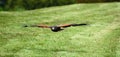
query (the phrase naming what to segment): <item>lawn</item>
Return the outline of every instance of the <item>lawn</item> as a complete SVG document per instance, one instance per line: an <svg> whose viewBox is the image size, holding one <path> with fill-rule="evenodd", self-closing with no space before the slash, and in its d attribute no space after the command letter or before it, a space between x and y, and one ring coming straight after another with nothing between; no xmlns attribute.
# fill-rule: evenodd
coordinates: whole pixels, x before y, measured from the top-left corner
<svg viewBox="0 0 120 57"><path fill-rule="evenodd" d="M33 10L25 11L10 11L12 12L6 11L1 11L0 14L0 57L120 57L120 4L119 2L116 2L112 3L102 3L76 4L68 5L64 6L60 6L45 8ZM89 25L83 26L73 27L65 28L64 30L57 32L53 32L49 29L33 27L29 27L25 28L24 25L38 24L53 25L66 24L70 24L72 23L86 23Z"/></svg>

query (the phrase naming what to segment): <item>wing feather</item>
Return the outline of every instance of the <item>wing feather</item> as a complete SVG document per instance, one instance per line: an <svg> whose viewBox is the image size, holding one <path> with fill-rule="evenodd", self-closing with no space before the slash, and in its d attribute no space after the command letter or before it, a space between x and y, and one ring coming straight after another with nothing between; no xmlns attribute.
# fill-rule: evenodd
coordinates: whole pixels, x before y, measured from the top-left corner
<svg viewBox="0 0 120 57"><path fill-rule="evenodd" d="M50 26L44 25L37 25L37 27L44 28L50 28Z"/></svg>
<svg viewBox="0 0 120 57"><path fill-rule="evenodd" d="M64 24L62 25L57 26L60 27L64 27L62 28L66 27L70 27L72 25L70 24Z"/></svg>

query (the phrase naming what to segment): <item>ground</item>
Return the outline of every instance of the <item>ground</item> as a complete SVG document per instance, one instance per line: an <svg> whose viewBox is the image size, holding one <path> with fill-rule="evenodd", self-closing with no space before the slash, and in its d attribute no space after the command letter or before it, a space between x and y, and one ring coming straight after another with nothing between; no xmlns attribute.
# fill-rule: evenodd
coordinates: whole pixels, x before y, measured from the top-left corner
<svg viewBox="0 0 120 57"><path fill-rule="evenodd" d="M0 57L119 57L120 55L120 4L119 2L116 2L112 3L95 3L83 4L85 3L80 4L76 4L63 6L59 6L46 8L33 10L25 11L13 11L15 12L1 11L0 14ZM89 25L83 26L74 27L64 28L66 29L59 32L53 32L49 29L44 29L40 28L30 27L25 28L24 25L39 24L51 25L66 24L70 24L73 23L86 23Z"/></svg>

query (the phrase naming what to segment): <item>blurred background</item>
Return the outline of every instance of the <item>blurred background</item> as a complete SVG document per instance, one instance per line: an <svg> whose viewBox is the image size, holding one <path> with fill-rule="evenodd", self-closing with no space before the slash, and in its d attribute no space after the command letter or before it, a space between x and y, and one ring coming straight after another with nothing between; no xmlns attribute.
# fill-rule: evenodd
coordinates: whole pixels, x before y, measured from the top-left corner
<svg viewBox="0 0 120 57"><path fill-rule="evenodd" d="M34 10L34 9L47 7L56 6L66 5L78 3L98 3L111 2L119 2L120 0L0 0L0 11L14 11L27 10Z"/></svg>

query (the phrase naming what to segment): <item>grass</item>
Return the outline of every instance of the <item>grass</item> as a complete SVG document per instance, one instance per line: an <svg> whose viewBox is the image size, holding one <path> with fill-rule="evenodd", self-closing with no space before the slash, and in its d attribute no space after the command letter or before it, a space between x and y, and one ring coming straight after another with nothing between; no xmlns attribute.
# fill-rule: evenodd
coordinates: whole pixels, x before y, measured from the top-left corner
<svg viewBox="0 0 120 57"><path fill-rule="evenodd" d="M85 4L75 4L71 5L54 7L39 9L28 11L19 11L13 12L1 11L0 14L0 57L119 57L120 55L120 3L115 2L113 3L105 3ZM53 32L49 30L51 29L32 28L32 27L27 28L23 27L25 24L31 25L32 24L40 24L53 25L64 24L68 24L71 23L87 23L90 25L77 27L64 28L66 29L59 32Z"/></svg>

